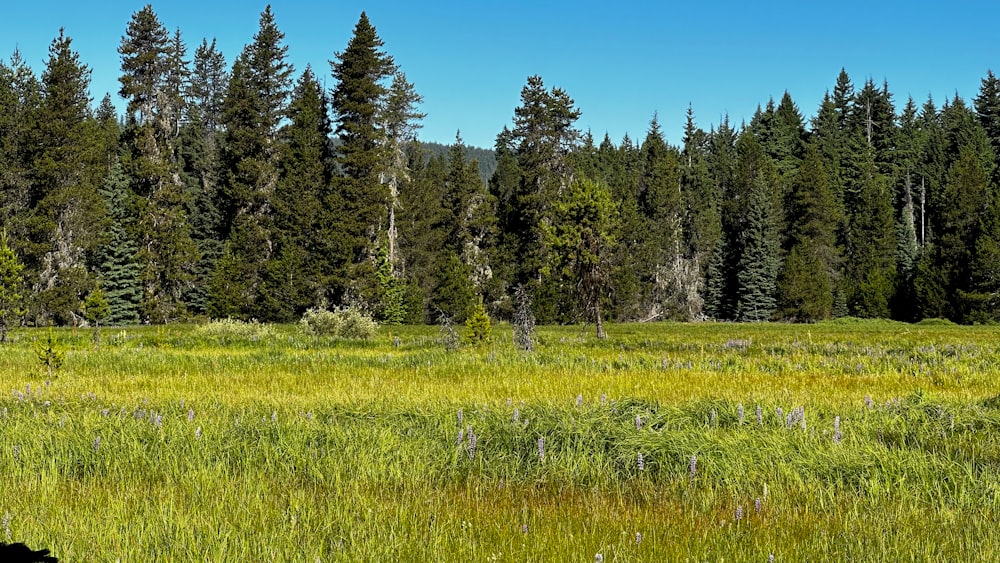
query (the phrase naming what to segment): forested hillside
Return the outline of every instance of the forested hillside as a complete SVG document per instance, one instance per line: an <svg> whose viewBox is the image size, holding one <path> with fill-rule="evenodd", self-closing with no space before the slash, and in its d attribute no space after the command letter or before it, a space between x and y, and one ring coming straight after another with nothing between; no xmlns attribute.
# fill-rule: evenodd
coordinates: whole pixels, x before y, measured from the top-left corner
<svg viewBox="0 0 1000 563"><path fill-rule="evenodd" d="M509 127L497 133L495 152L469 149L459 137L447 150L418 141L421 98L364 14L327 69L294 69L286 58L287 46L270 6L260 15L259 30L231 62L206 38L191 49L180 31L170 34L149 5L133 15L120 43L122 116L107 95L95 104L89 93L90 70L62 32L52 41L46 66L37 73L16 53L0 67L0 218L6 236L0 240L0 328L18 324L161 323L207 316L291 322L312 306L362 305L383 322L435 322L443 315L460 321L481 301L494 318L510 318L515 289L526 290L539 323L679 319L812 321L840 316L949 319L967 323L995 321L1000 314L1000 200L996 154L1000 147L1000 81L989 71L975 100L895 100L887 84L857 83L842 70L808 122L789 94L760 106L750 123L699 127L690 108L680 143L667 142L655 114L642 138L593 138L575 126L581 112L568 92L529 76Z"/></svg>

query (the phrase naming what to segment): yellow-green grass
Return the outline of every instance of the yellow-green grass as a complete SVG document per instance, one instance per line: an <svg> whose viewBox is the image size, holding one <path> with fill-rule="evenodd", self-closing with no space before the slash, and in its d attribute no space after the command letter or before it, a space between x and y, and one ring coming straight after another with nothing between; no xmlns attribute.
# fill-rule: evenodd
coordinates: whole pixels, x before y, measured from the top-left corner
<svg viewBox="0 0 1000 563"><path fill-rule="evenodd" d="M508 327L497 327L493 342L448 352L434 327L383 327L374 342L350 342L310 337L290 325L230 333L186 326L103 329L101 346L93 345L90 331L55 330L56 349L66 353L65 365L49 376L36 356L47 330L18 330L0 350L0 513L0 539L49 548L63 560L414 561L593 561L599 552L605 561L751 560L947 560L1000 558L1000 403L1000 348L993 328L850 321L812 325L611 325L609 340L597 341L587 327L542 328L536 352L526 354L511 347Z"/></svg>

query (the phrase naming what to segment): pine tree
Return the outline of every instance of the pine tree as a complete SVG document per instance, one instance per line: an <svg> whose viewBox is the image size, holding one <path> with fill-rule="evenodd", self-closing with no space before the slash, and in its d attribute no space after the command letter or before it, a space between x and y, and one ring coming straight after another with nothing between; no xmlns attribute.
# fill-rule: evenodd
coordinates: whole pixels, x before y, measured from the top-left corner
<svg viewBox="0 0 1000 563"><path fill-rule="evenodd" d="M986 77L982 79L979 93L975 100L976 112L980 123L989 139L995 155L1000 155L1000 81L990 69Z"/></svg>
<svg viewBox="0 0 1000 563"><path fill-rule="evenodd" d="M580 134L574 125L580 114L569 95L560 88L547 89L538 75L529 77L521 93L521 105L515 109L514 124L509 141L516 158L520 174L515 191L511 198L511 212L504 217L510 221L500 227L514 240L509 243L516 261L515 277L508 283L509 287L523 285L529 288L537 315L542 322L550 322L557 319L561 307L560 296L566 296L554 285L542 286L555 280L547 280L539 274L549 258L544 235L545 224L550 221L552 203L561 192L568 188L572 175L568 155L578 142Z"/></svg>
<svg viewBox="0 0 1000 563"><path fill-rule="evenodd" d="M980 218L979 235L976 241L970 272L971 289L965 293L966 310L963 315L966 322L997 322L1000 318L1000 198L994 192L989 210Z"/></svg>
<svg viewBox="0 0 1000 563"><path fill-rule="evenodd" d="M475 295L469 282L471 274L468 268L454 251L446 252L444 259L441 262L441 269L438 276L438 283L434 290L432 305L436 310L457 322L464 322L475 299Z"/></svg>
<svg viewBox="0 0 1000 563"><path fill-rule="evenodd" d="M788 92L786 90L779 104L774 112L773 125L773 145L768 153L776 163L779 171L783 175L789 175L799 166L804 152L805 127L801 113Z"/></svg>
<svg viewBox="0 0 1000 563"><path fill-rule="evenodd" d="M11 57L9 66L0 61L0 162L4 162L0 169L0 220L21 249L30 250L32 245L28 236L32 220L28 211L39 201L43 186L33 183L32 173L36 136L35 124L38 117L42 94L41 85L31 69L26 65L19 52L15 51ZM35 269L30 269L25 273L33 277ZM21 250L22 259L30 253ZM36 253L45 249L36 249Z"/></svg>
<svg viewBox="0 0 1000 563"><path fill-rule="evenodd" d="M397 264L396 249L398 245L398 233L396 221L396 214L400 204L400 187L410 180L406 147L415 140L416 132L421 126L420 121L426 115L416 110L416 106L422 102L422 98L406 78L405 74L398 70L394 73L392 83L381 103L380 120L383 124L386 144L386 161L382 176L389 189L387 232L388 257L394 268Z"/></svg>
<svg viewBox="0 0 1000 563"><path fill-rule="evenodd" d="M949 203L941 218L938 261L948 282L949 295L953 296L952 309L956 313L956 320L963 320L961 316L968 314L973 307L959 300L960 295L974 290L972 281L973 273L972 268L976 255L976 248L980 238L983 218L988 216L991 210L989 172L983 165L979 154L973 146L966 146L961 149L959 159L951 166L945 191L945 198Z"/></svg>
<svg viewBox="0 0 1000 563"><path fill-rule="evenodd" d="M613 235L617 219L609 188L604 184L585 178L581 178L574 181L554 202L551 224L546 225L547 244L552 248L553 262L546 265L554 277L563 279L566 285L572 287L588 319L595 321L598 338L605 339L602 311L602 301L606 298L610 276L610 260L615 242Z"/></svg>
<svg viewBox="0 0 1000 563"><path fill-rule="evenodd" d="M32 211L29 252L25 262L33 278L34 312L38 322L77 323L81 299L90 288L91 281L86 266L88 256L100 241L100 226L105 211L93 180L99 175L93 170L101 164L89 147L93 128L88 90L90 72L72 49L71 39L61 32L50 46L50 56L42 76L43 101L39 109L35 140L34 181L38 200Z"/></svg>
<svg viewBox="0 0 1000 563"><path fill-rule="evenodd" d="M432 306L440 274L443 270L445 240L451 227L450 214L444 209L446 182L446 165L442 157L436 156L429 158L425 164L425 153L416 143L408 148L408 156L411 179L400 191L400 212L398 218L400 237L400 255L399 266L411 292L408 304L409 321L432 322L436 319Z"/></svg>
<svg viewBox="0 0 1000 563"><path fill-rule="evenodd" d="M869 148L862 164L856 211L850 217L847 249L845 255L846 270L845 274L848 291L848 303L851 311L855 316L873 318L888 318L890 314L890 303L895 291L896 255L895 223L891 192L885 177L875 171L874 149Z"/></svg>
<svg viewBox="0 0 1000 563"><path fill-rule="evenodd" d="M703 268L714 250L721 235L720 197L717 184L713 180L709 166L709 136L703 131L695 127L692 112L689 107L685 131L681 177L681 188L684 205L682 232L685 238L685 253L698 260L699 265Z"/></svg>
<svg viewBox="0 0 1000 563"><path fill-rule="evenodd" d="M457 254L472 275L468 281L480 295L493 276L487 249L495 235L495 203L493 198L486 190L478 173L478 162L467 159L466 148L458 132L455 141L449 150L443 200L446 215L443 225L445 231L444 248Z"/></svg>

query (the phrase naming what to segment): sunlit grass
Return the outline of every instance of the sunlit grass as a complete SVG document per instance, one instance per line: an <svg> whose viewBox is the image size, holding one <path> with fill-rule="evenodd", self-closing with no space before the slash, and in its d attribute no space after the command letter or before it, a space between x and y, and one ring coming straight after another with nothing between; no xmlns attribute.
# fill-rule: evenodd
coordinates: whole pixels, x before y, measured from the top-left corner
<svg viewBox="0 0 1000 563"><path fill-rule="evenodd" d="M856 322L805 325L612 325L608 341L596 341L587 327L544 328L535 354L516 351L504 326L489 344L447 352L433 327L383 327L374 342L339 341L307 336L290 326L234 334L177 327L105 329L98 347L88 331L57 330L54 336L67 361L50 379L36 357L34 342L49 333L22 329L0 351L0 515L9 514L11 539L46 548L65 560L442 560L592 560L600 552L606 561L690 560L807 560L990 559L1000 556L994 523L1000 512L1000 387L1000 347L991 328Z"/></svg>

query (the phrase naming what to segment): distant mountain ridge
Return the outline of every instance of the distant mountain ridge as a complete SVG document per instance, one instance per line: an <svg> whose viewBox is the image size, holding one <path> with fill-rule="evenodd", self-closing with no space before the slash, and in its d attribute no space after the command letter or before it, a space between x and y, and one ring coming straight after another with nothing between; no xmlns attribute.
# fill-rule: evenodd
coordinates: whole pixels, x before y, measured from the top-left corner
<svg viewBox="0 0 1000 563"><path fill-rule="evenodd" d="M488 183L497 167L495 151L491 149L486 149L475 147L465 146L467 160L477 159L479 166L479 173L484 183ZM420 141L421 146L425 148L427 152L427 158L435 156L446 156L451 146L435 142Z"/></svg>

